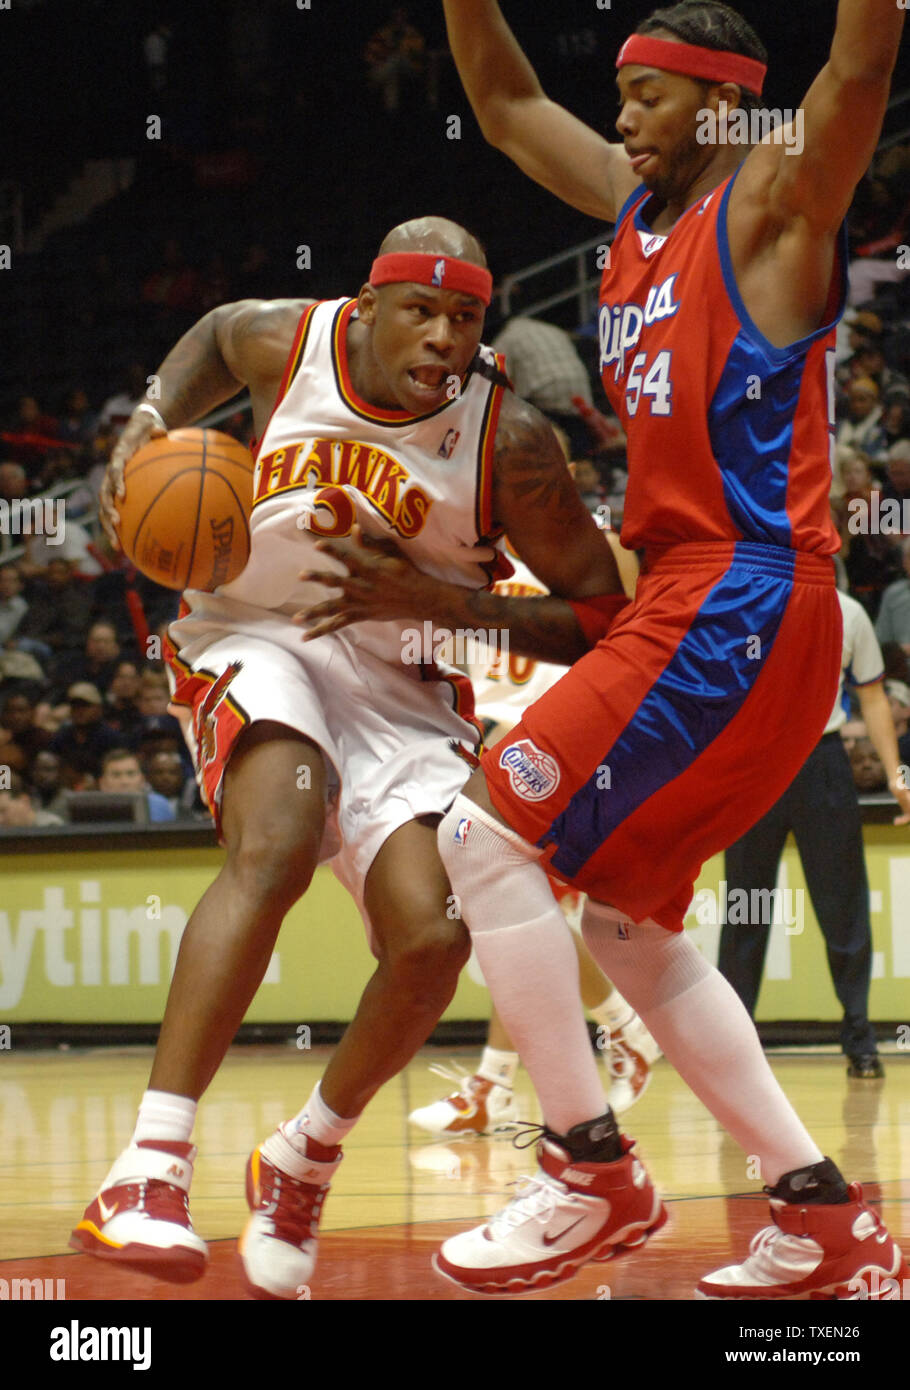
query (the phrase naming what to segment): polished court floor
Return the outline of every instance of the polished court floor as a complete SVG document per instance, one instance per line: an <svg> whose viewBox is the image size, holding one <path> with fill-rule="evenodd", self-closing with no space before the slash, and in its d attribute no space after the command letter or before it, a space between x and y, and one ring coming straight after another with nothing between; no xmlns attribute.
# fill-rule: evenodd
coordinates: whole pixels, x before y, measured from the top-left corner
<svg viewBox="0 0 910 1390"><path fill-rule="evenodd" d="M68 1236L119 1149L127 1142L151 1061L150 1048L129 1048L34 1052L13 1048L0 1053L0 1279L64 1279L67 1300L237 1300L247 1298L234 1246L246 1214L242 1177L249 1148L300 1107L325 1066L326 1050L299 1051L294 1045L234 1047L201 1106L194 1139L200 1148L191 1198L195 1229L210 1243L212 1263L200 1282L179 1288L67 1251ZM407 1112L453 1089L428 1068L451 1058L467 1068L475 1063L476 1051L427 1049L376 1098L345 1146L346 1155L324 1209L319 1267L303 1296L318 1300L479 1300L435 1276L429 1262L440 1240L502 1206L508 1185L534 1169L533 1148L521 1150L502 1139L433 1140L408 1126ZM645 1095L623 1120L670 1208L670 1223L642 1250L606 1264L592 1265L557 1289L526 1296L537 1300L688 1300L699 1276L746 1253L750 1238L768 1219L757 1170L662 1060ZM819 1144L880 1208L893 1234L910 1250L910 1053L894 1050L885 1055L885 1082L848 1081L843 1059L834 1052L772 1054L774 1071ZM517 1085L527 1120L541 1118L527 1076L521 1072Z"/></svg>

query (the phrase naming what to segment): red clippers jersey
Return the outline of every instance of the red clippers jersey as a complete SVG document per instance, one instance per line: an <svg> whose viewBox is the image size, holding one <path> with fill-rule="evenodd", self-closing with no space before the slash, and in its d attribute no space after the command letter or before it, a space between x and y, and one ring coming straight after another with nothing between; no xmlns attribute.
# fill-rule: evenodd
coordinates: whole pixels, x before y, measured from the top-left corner
<svg viewBox="0 0 910 1390"><path fill-rule="evenodd" d="M631 549L697 541L750 541L830 556L840 545L828 511L834 431L834 328L844 308L846 249L842 238L823 327L784 349L773 346L752 322L736 286L727 239L727 209L735 175L687 209L666 237L652 234L642 216L651 196L644 187L634 192L619 214L610 260L602 280L599 325L601 369L605 391L627 434L629 480L621 539Z"/></svg>

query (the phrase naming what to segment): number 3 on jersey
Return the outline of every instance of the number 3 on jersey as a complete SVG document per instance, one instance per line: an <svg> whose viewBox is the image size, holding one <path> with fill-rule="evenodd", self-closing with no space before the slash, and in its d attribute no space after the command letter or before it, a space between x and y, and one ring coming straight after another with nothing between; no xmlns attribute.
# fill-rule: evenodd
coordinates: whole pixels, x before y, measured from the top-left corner
<svg viewBox="0 0 910 1390"><path fill-rule="evenodd" d="M630 417L635 416L642 396L651 397L651 415L671 415L672 385L670 378L671 350L662 350L657 355L642 377L647 360L647 352L640 352L635 356L627 376L626 405Z"/></svg>

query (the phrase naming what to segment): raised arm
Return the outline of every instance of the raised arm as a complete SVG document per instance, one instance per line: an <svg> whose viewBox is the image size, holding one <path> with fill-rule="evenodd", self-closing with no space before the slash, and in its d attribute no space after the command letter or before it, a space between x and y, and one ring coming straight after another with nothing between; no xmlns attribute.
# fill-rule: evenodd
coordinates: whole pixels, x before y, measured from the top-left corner
<svg viewBox="0 0 910 1390"><path fill-rule="evenodd" d="M802 105L802 149L798 129L786 132L791 143L761 143L748 157L750 179L757 175L763 182L769 215L783 225L801 218L816 233L836 233L850 205L856 187L871 162L880 135L906 12L893 0L840 0L829 59L808 91Z"/></svg>
<svg viewBox="0 0 910 1390"><path fill-rule="evenodd" d="M497 0L443 0L450 45L464 87L485 138L515 162L529 176L565 202L602 221L612 222L638 182L622 144L612 144L545 95L531 66L506 23Z"/></svg>

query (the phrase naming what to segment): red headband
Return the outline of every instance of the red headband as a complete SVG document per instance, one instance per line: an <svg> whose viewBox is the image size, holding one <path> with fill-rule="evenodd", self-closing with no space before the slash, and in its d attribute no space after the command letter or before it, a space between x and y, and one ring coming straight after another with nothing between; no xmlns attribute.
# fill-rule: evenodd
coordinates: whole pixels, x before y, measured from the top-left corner
<svg viewBox="0 0 910 1390"><path fill-rule="evenodd" d="M715 50L689 44L661 39L649 35L633 34L624 43L617 58L616 68L635 63L714 82L732 82L760 96L767 67L758 60L724 50Z"/></svg>
<svg viewBox="0 0 910 1390"><path fill-rule="evenodd" d="M487 270L465 261L448 256L419 253L393 253L379 256L372 264L369 283L375 287L391 283L410 282L467 294L478 298L486 305L490 305L492 294L492 274Z"/></svg>

